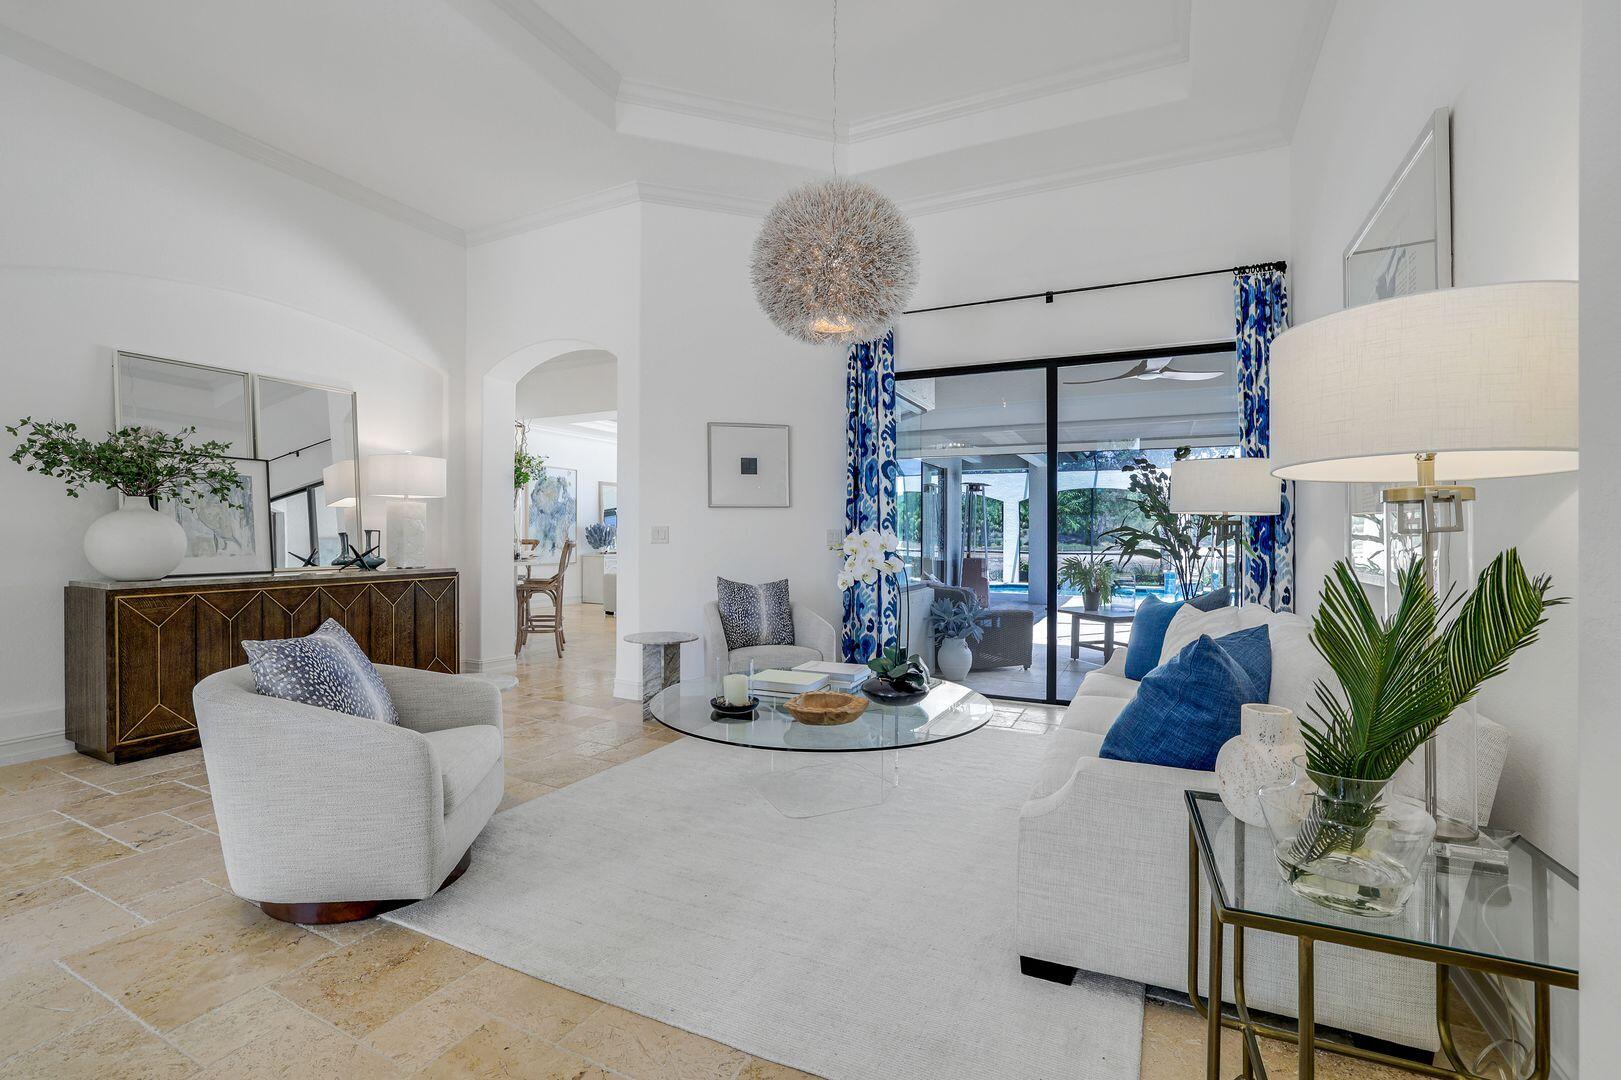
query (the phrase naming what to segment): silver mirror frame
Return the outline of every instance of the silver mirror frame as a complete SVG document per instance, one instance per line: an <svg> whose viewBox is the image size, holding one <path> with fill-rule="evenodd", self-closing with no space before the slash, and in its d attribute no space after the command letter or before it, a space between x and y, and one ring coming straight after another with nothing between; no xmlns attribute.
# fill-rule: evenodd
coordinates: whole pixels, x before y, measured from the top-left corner
<svg viewBox="0 0 1621 1080"><path fill-rule="evenodd" d="M1425 152L1433 148L1435 164L1434 186L1435 224L1435 277L1437 289L1449 288L1453 285L1452 200L1450 130L1450 109L1441 106L1434 111L1342 254L1342 307L1351 307L1349 262L1387 208L1403 181Z"/></svg>

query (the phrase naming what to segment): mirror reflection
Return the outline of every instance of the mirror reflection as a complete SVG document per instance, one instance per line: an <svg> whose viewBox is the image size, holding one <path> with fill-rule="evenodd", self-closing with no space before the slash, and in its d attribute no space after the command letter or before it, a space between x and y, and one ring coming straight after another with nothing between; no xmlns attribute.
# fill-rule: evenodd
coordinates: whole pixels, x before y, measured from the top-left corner
<svg viewBox="0 0 1621 1080"><path fill-rule="evenodd" d="M354 395L350 392L265 377L256 377L258 455L268 462L273 566L278 569L334 565L342 556L351 538L356 540L357 445Z"/></svg>
<svg viewBox="0 0 1621 1080"><path fill-rule="evenodd" d="M150 427L174 435L194 426L197 442L218 441L228 443L230 457L253 458L247 374L129 353L118 353L116 367L117 425Z"/></svg>

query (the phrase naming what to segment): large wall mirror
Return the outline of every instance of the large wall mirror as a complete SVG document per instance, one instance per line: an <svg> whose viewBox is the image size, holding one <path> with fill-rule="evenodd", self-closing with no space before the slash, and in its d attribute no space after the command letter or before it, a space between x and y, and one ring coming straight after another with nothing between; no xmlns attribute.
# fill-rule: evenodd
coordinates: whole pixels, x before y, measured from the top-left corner
<svg viewBox="0 0 1621 1080"><path fill-rule="evenodd" d="M115 358L116 425L146 425L174 434L195 427L197 439L225 442L243 480L238 499L222 501L210 498L193 507L163 506L186 530L188 546L178 574L211 574L330 568L344 555L348 543L362 540L356 396L351 391L120 351Z"/></svg>

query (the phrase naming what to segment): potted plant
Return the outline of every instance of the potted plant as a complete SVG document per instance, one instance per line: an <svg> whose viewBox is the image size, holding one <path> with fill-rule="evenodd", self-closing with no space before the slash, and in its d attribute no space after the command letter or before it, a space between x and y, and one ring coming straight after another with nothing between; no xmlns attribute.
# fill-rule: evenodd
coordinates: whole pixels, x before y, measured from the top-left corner
<svg viewBox="0 0 1621 1080"><path fill-rule="evenodd" d="M900 540L892 530L871 529L847 534L841 547L846 559L836 581L840 592L847 591L858 584L871 584L905 575L905 564L898 554ZM910 653L899 639L895 644L879 649L866 664L875 674L862 685L869 696L896 701L917 697L927 692L930 678L929 668L918 655ZM902 627L910 624L909 596L907 610L902 619Z"/></svg>
<svg viewBox="0 0 1621 1080"><path fill-rule="evenodd" d="M969 672L973 660L967 642L980 640L984 634L983 620L987 612L971 596L967 602L938 599L931 606L928 613L930 626L936 645L936 664L941 674L947 679L960 682Z"/></svg>
<svg viewBox="0 0 1621 1080"><path fill-rule="evenodd" d="M539 476L544 468L545 459L543 455L530 453L524 444L515 448L514 463L514 501L515 507L523 490Z"/></svg>
<svg viewBox="0 0 1621 1080"><path fill-rule="evenodd" d="M1122 563L1138 556L1169 564L1174 571L1182 598L1189 599L1198 594L1219 547L1220 517L1211 515L1177 514L1170 509L1170 474L1146 458L1140 457L1121 468L1129 477L1128 484L1135 510L1145 521L1144 525L1124 524L1102 534L1118 544ZM1175 449L1175 458L1180 461L1191 454L1186 446Z"/></svg>
<svg viewBox="0 0 1621 1080"><path fill-rule="evenodd" d="M595 551L603 551L613 548L616 536L616 529L604 523L594 523L586 527L584 534L587 542Z"/></svg>
<svg viewBox="0 0 1621 1080"><path fill-rule="evenodd" d="M1114 581L1118 574L1118 564L1109 557L1107 552L1100 551L1065 557L1059 569L1059 584L1072 590L1082 592L1084 610L1096 611L1112 598Z"/></svg>
<svg viewBox="0 0 1621 1080"><path fill-rule="evenodd" d="M1283 877L1299 894L1330 908L1366 915L1391 915L1402 910L1435 829L1435 821L1413 800L1390 796L1386 789L1397 771L1485 681L1504 672L1513 654L1535 641L1547 609L1566 601L1548 597L1549 577L1528 578L1513 548L1494 558L1465 597L1437 597L1422 560L1399 572L1400 607L1387 621L1377 616L1349 561L1335 563L1326 585L1310 639L1336 675L1338 690L1317 682L1317 702L1300 721L1305 753L1292 784L1261 790L1261 806Z"/></svg>
<svg viewBox="0 0 1621 1080"><path fill-rule="evenodd" d="M76 424L68 421L36 421L28 416L4 430L20 440L9 458L32 472L64 480L69 498L77 498L86 487L104 487L126 496L123 506L92 522L83 539L86 557L97 571L114 580L145 580L161 578L174 570L184 556L187 542L185 531L174 517L157 512L160 499L191 506L207 495L224 501L237 497L242 481L228 454L229 445L219 441L194 442L195 427L171 435L149 427L126 426L97 443L79 434Z"/></svg>

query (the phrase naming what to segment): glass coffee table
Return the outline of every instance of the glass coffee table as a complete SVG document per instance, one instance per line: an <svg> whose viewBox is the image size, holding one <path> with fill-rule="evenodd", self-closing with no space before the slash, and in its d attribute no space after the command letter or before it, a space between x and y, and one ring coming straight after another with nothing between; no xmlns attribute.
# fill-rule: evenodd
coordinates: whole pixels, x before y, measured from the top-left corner
<svg viewBox="0 0 1621 1080"><path fill-rule="evenodd" d="M958 683L938 682L917 702L898 706L870 698L868 708L851 723L827 726L805 725L794 719L785 708L788 699L763 696L751 719L720 718L709 705L717 689L714 679L689 679L662 690L648 703L653 717L667 728L697 739L770 752L755 787L780 812L789 817L810 817L882 803L899 783L899 751L958 739L986 725L994 709L986 697Z"/></svg>
<svg viewBox="0 0 1621 1080"><path fill-rule="evenodd" d="M1296 894L1280 877L1268 831L1235 818L1214 793L1185 792L1189 823L1188 983L1190 999L1206 1023L1207 1078L1222 1080L1220 1028L1240 1031L1242 1076L1265 1080L1257 1036L1298 1043L1298 1077L1311 1080L1315 1048L1426 1075L1464 1079L1476 1077L1454 1041L1447 992L1454 967L1529 984L1530 1000L1522 1044L1530 1078L1542 1080L1550 1075L1554 1032L1549 991L1577 989L1577 879L1569 870L1516 834L1487 832L1476 849L1437 846L1426 859L1406 908L1387 919L1331 911ZM1422 1064L1366 1048L1316 1037L1313 1022L1316 1000L1315 947L1320 942L1428 962L1435 966L1435 1021L1444 1064ZM1247 929L1296 938L1299 1033L1252 1017L1244 992L1244 948ZM1208 935L1207 998L1200 998L1200 878L1206 880L1211 931ZM1238 1017L1226 1016L1220 1006L1225 948L1221 927L1231 928L1232 983Z"/></svg>

